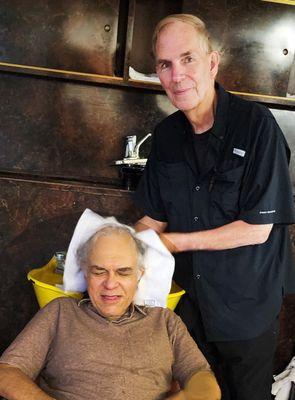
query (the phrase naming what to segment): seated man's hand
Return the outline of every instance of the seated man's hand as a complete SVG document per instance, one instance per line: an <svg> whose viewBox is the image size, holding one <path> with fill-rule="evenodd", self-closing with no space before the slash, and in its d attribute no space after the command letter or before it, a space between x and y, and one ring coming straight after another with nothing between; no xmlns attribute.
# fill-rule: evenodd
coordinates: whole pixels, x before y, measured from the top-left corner
<svg viewBox="0 0 295 400"><path fill-rule="evenodd" d="M167 400L221 400L221 393L215 377L212 372L207 370L203 370L195 374L190 378L186 384L184 389L168 397L167 396Z"/></svg>
<svg viewBox="0 0 295 400"><path fill-rule="evenodd" d="M195 374L190 378L186 384L184 389L185 399L188 400L221 400L221 392L216 379L214 375L211 371L206 370L202 370Z"/></svg>
<svg viewBox="0 0 295 400"><path fill-rule="evenodd" d="M187 400L187 396L186 398L184 391L182 390L178 392L169 396L168 398L167 396L167 400Z"/></svg>

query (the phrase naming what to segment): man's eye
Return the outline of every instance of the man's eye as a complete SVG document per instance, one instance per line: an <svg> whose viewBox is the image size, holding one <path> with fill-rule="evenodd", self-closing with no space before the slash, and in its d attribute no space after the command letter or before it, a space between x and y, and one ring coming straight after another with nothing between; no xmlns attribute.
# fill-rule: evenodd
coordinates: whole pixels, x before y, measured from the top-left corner
<svg viewBox="0 0 295 400"><path fill-rule="evenodd" d="M104 274L106 272L103 270L94 270L93 269L92 274L96 276L100 276Z"/></svg>
<svg viewBox="0 0 295 400"><path fill-rule="evenodd" d="M183 63L190 63L194 61L194 58L190 56L186 56L183 61L185 62Z"/></svg>
<svg viewBox="0 0 295 400"><path fill-rule="evenodd" d="M132 273L132 270L128 270L130 269L126 270L120 270L119 269L118 274L122 276L127 276L132 275L133 271Z"/></svg>
<svg viewBox="0 0 295 400"><path fill-rule="evenodd" d="M164 63L160 63L158 66L158 69L161 71L166 71L164 70L168 69L169 66L168 63L162 62Z"/></svg>

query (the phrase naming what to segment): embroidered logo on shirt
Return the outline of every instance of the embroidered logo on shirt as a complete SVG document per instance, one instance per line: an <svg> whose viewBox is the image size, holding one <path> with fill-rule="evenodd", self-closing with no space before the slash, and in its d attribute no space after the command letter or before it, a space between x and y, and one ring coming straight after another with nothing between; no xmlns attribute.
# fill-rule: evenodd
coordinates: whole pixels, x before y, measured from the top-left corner
<svg viewBox="0 0 295 400"><path fill-rule="evenodd" d="M244 157L246 153L244 150L236 148L233 148L233 154L239 155L240 157Z"/></svg>
<svg viewBox="0 0 295 400"><path fill-rule="evenodd" d="M259 211L259 214L269 214L276 213L276 210L269 210L265 211Z"/></svg>
<svg viewBox="0 0 295 400"><path fill-rule="evenodd" d="M153 299L145 299L144 301L144 305L148 307L154 307L155 305L155 300Z"/></svg>

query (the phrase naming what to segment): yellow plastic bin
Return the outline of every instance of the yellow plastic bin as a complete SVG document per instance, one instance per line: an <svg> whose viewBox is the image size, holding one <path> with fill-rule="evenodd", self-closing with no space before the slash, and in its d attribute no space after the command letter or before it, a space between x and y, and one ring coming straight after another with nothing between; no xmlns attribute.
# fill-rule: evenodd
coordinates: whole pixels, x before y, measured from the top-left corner
<svg viewBox="0 0 295 400"><path fill-rule="evenodd" d="M62 285L63 281L63 275L55 272L57 261L55 255L44 267L36 269L31 270L27 275L28 280L32 282L35 293L38 303L41 308L54 299L60 297L72 297L77 299L81 299L83 297L83 293L79 292L65 292L61 289L55 285L57 284ZM177 284L173 282L170 293L167 299L167 307L174 310L179 301L181 297L185 292Z"/></svg>
<svg viewBox="0 0 295 400"><path fill-rule="evenodd" d="M174 310L183 294L185 294L185 290L181 289L174 281L172 284L172 286L170 292L167 299L167 307L172 310Z"/></svg>
<svg viewBox="0 0 295 400"><path fill-rule="evenodd" d="M57 284L62 285L63 281L63 275L55 272L57 261L55 255L44 267L36 269L31 270L27 275L28 280L32 282L36 297L40 307L44 307L48 303L56 298L61 297L71 297L79 299L83 298L83 293L79 292L65 292L61 289L55 285Z"/></svg>

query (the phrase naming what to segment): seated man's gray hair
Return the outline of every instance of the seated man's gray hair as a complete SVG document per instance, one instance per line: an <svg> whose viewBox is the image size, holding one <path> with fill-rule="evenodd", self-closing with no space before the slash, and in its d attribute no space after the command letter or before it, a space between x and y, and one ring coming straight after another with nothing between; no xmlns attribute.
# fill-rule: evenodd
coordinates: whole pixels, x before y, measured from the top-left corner
<svg viewBox="0 0 295 400"><path fill-rule="evenodd" d="M94 243L97 238L103 236L109 236L112 234L116 234L125 233L129 234L135 243L138 256L137 261L137 266L140 271L144 270L144 257L146 249L146 245L140 240L136 236L132 229L127 226L114 224L106 224L101 227L84 243L79 246L76 252L77 261L82 271L87 274L88 262L88 258L91 251Z"/></svg>

